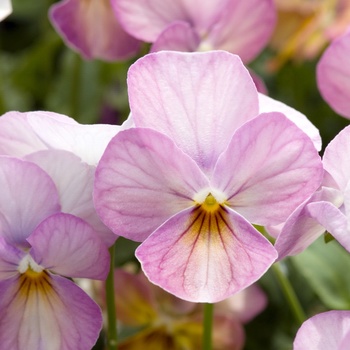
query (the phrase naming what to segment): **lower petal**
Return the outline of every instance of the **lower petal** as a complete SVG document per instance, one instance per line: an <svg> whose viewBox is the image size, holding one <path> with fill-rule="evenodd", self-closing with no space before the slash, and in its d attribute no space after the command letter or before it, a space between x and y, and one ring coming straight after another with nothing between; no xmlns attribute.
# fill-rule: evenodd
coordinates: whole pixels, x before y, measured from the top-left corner
<svg viewBox="0 0 350 350"><path fill-rule="evenodd" d="M222 207L214 213L205 212L201 207L194 207L182 211L171 218L143 242L136 252L138 258L147 277L154 283L171 293L185 300L196 302L216 302L222 300L246 287L259 279L276 259L277 254L272 245L241 216L228 208Z"/></svg>
<svg viewBox="0 0 350 350"><path fill-rule="evenodd" d="M38 276L31 278L25 274L0 282L0 344L5 349L17 350L24 349L65 350L72 349L91 349L98 337L102 326L102 316L99 308L94 301L72 282L64 278L43 272Z"/></svg>

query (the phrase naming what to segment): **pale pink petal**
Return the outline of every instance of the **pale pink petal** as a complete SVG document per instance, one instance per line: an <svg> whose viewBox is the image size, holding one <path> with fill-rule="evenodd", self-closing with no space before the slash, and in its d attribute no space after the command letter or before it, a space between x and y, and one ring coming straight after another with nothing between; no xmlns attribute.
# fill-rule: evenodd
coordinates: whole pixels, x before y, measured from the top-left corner
<svg viewBox="0 0 350 350"><path fill-rule="evenodd" d="M251 61L266 46L275 26L276 20L276 12L273 0L247 0L245 1L237 0L226 1L226 5L222 12L220 17L216 21L205 40L213 49L219 49L228 51L239 55L244 62Z"/></svg>
<svg viewBox="0 0 350 350"><path fill-rule="evenodd" d="M313 144L307 135L300 130L296 125L279 113L264 113L242 126L234 135L230 144L225 152L220 157L213 175L212 186L223 192L227 197L228 205L252 222L261 225L275 225L285 221L298 205L310 196L321 184L323 172L321 160Z"/></svg>
<svg viewBox="0 0 350 350"><path fill-rule="evenodd" d="M342 211L335 206L329 202L319 202L315 203L311 203L308 205L308 209L312 217L326 229L339 243L343 245L346 250L350 251L350 233L349 226L347 218Z"/></svg>
<svg viewBox="0 0 350 350"><path fill-rule="evenodd" d="M280 112L284 114L287 118L293 122L303 131L310 137L314 144L317 150L320 151L322 146L322 142L320 134L318 129L311 123L307 117L298 111L291 107L279 101L273 99L263 94L259 93L259 113L272 112Z"/></svg>
<svg viewBox="0 0 350 350"><path fill-rule="evenodd" d="M224 313L229 316L232 316L238 320L243 323L247 323L250 321L260 313L266 308L268 302L267 297L263 290L259 286L258 284L253 284L245 289L223 301L215 305L215 311L220 311Z"/></svg>
<svg viewBox="0 0 350 350"><path fill-rule="evenodd" d="M56 30L63 38L67 45L79 52L84 58L88 59L99 58L105 60L112 61L124 59L128 58L136 54L140 45L139 41L127 34L118 22L109 0L65 0L51 6L49 13L50 20Z"/></svg>
<svg viewBox="0 0 350 350"><path fill-rule="evenodd" d="M184 210L174 216L161 226L136 249L136 256L140 261L143 270L151 282L182 299L194 302L217 302L222 300L250 285L262 276L277 257L276 251L271 244L242 217L229 209L220 209L215 213L209 214L197 207Z"/></svg>
<svg viewBox="0 0 350 350"><path fill-rule="evenodd" d="M4 238L0 236L0 281L16 275L18 273L17 269L19 263L25 254L23 251L9 244L7 244Z"/></svg>
<svg viewBox="0 0 350 350"><path fill-rule="evenodd" d="M196 32L190 24L186 22L177 21L165 28L165 29L158 37L151 47L151 52L155 52L163 50L169 50L176 51L189 52L196 51L197 47L200 42L200 38Z"/></svg>
<svg viewBox="0 0 350 350"><path fill-rule="evenodd" d="M5 18L12 13L12 7L11 0L0 0L0 21L1 21Z"/></svg>
<svg viewBox="0 0 350 350"><path fill-rule="evenodd" d="M76 277L98 279L104 280L108 274L109 266L109 255L107 247L92 228L92 227L82 220L70 214L57 214L48 218L39 224L33 233L27 240L32 246L30 253L36 262L43 267L61 275L72 277Z"/></svg>
<svg viewBox="0 0 350 350"><path fill-rule="evenodd" d="M323 54L317 66L317 83L322 96L329 105L339 114L346 118L350 118L350 66L349 62L350 50L350 31L347 31L345 34L334 41Z"/></svg>
<svg viewBox="0 0 350 350"><path fill-rule="evenodd" d="M133 240L142 241L154 230L171 216L183 209L194 205L193 197L202 187L208 187L208 181L193 160L181 151L168 137L153 130L136 128L120 132L109 144L97 168L96 173L94 199L97 212L104 223L114 231L117 235L121 235Z"/></svg>
<svg viewBox="0 0 350 350"><path fill-rule="evenodd" d="M60 197L61 211L72 214L81 218L91 225L99 234L101 239L109 246L115 242L117 236L112 232L102 223L97 214L94 207L92 198L95 168L90 166L72 153L66 151L50 149L33 153L24 158L35 163L47 172L53 180L57 188Z"/></svg>
<svg viewBox="0 0 350 350"><path fill-rule="evenodd" d="M325 150L323 158L323 162L325 170L330 174L337 184L340 190L345 190L350 178L350 157L347 156L350 154L350 126L347 126L328 144Z"/></svg>
<svg viewBox="0 0 350 350"><path fill-rule="evenodd" d="M282 259L288 255L295 255L300 253L304 250L320 236L326 230L318 221L313 218L309 212L308 207L310 203L324 201L328 201L336 204L341 198L339 191L329 188L324 187L319 191L317 192L299 206L287 220L278 237L275 244L275 248L279 254L279 260Z"/></svg>
<svg viewBox="0 0 350 350"><path fill-rule="evenodd" d="M51 118L39 112L31 112L27 114L28 122L41 141L50 149L61 149L71 152L82 159L85 162L91 165L96 166L106 147L111 138L118 133L120 126L99 124L89 125L74 124L67 123L57 119Z"/></svg>
<svg viewBox="0 0 350 350"><path fill-rule="evenodd" d="M20 159L3 156L0 159L0 186L1 190L0 203L0 218L1 236L5 238L8 242L17 246L28 247L26 239L40 222L48 216L60 211L60 207L59 200L56 188L52 180L43 170L33 163L20 160Z"/></svg>
<svg viewBox="0 0 350 350"><path fill-rule="evenodd" d="M349 342L345 348L343 347L343 339L349 338L350 326L350 311L343 311L337 310L335 311L330 311L318 314L312 317L303 323L298 332L294 341L294 350L304 350L308 349L317 350L342 350L348 349Z"/></svg>
<svg viewBox="0 0 350 350"><path fill-rule="evenodd" d="M247 70L237 56L221 51L215 52L195 53L161 52L148 55L140 59L130 68L128 79L130 105L136 127L145 127L154 129L168 135L186 153L192 157L202 169L210 172L216 162L218 157L226 148L235 130L244 123L257 115L258 111L258 100L255 86Z"/></svg>
<svg viewBox="0 0 350 350"><path fill-rule="evenodd" d="M102 326L102 316L99 307L78 287L72 282L62 277L48 274L44 272L39 278L41 283L37 283L23 275L0 282L0 341L2 349L20 350L24 349L77 350L84 350L91 349L97 340Z"/></svg>

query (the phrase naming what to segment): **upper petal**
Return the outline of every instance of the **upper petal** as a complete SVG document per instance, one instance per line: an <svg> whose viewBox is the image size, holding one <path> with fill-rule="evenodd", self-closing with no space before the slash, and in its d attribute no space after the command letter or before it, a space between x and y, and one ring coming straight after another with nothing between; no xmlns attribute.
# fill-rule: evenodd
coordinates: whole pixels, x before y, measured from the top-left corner
<svg viewBox="0 0 350 350"><path fill-rule="evenodd" d="M212 181L212 186L217 188L226 194L228 205L254 223L262 225L275 225L285 221L297 206L311 195L321 184L323 173L323 167L319 156L310 138L293 123L281 114L276 112L262 114L244 125L235 133L229 146L219 159L215 169Z"/></svg>
<svg viewBox="0 0 350 350"><path fill-rule="evenodd" d="M55 186L52 180L43 170L33 163L10 157L0 156L0 186L1 190L0 203L0 218L1 236L5 238L8 243L21 246L28 246L26 239L40 222L48 216L60 211L59 197Z"/></svg>
<svg viewBox="0 0 350 350"><path fill-rule="evenodd" d="M322 96L331 107L338 113L346 118L350 118L350 67L349 63L350 49L350 31L347 31L346 33L331 43L331 44L323 54L317 66L317 83Z"/></svg>
<svg viewBox="0 0 350 350"><path fill-rule="evenodd" d="M199 207L186 209L172 217L143 242L136 251L136 256L140 261L143 270L151 282L182 299L194 302L216 302L224 299L248 286L262 276L277 257L277 253L271 244L242 217L229 209L222 208L214 213L207 213Z"/></svg>
<svg viewBox="0 0 350 350"><path fill-rule="evenodd" d="M111 61L129 58L138 51L140 44L137 40L126 33L118 22L109 0L88 0L84 1L76 0L65 0L51 6L49 13L50 20L57 31L63 38L67 45L81 53L85 59L89 59L98 58Z"/></svg>
<svg viewBox="0 0 350 350"><path fill-rule="evenodd" d="M67 350L75 349L80 350L91 349L98 338L102 325L102 316L99 307L78 287L72 282L60 276L45 274L45 271L40 280L30 280L23 275L14 277L0 282L0 340L2 348L11 350L34 349Z"/></svg>
<svg viewBox="0 0 350 350"><path fill-rule="evenodd" d="M247 1L235 0L226 1L226 2L219 16L213 24L212 28L209 32L205 41L211 44L214 49L222 49L239 55L244 62L251 61L266 46L276 24L276 9L272 0L251 0Z"/></svg>
<svg viewBox="0 0 350 350"><path fill-rule="evenodd" d="M322 142L320 134L318 129L311 123L307 117L298 111L291 107L279 101L273 99L263 94L259 93L259 113L270 112L280 112L284 114L287 118L293 122L303 131L310 137L318 151L321 151Z"/></svg>
<svg viewBox="0 0 350 350"><path fill-rule="evenodd" d="M191 156L202 169L210 172L216 162L218 157L226 148L235 130L248 120L256 116L258 112L258 99L256 89L249 73L243 65L239 57L222 51L215 52L195 53L161 52L148 55L138 60L129 70L128 81L130 105L136 127L148 127L159 131L170 137L183 151Z"/></svg>
<svg viewBox="0 0 350 350"><path fill-rule="evenodd" d="M27 240L32 246L30 253L36 262L43 267L61 275L72 277L76 277L98 279L106 279L109 267L109 254L106 246L91 227L84 221L72 215L60 213L52 216L41 222Z"/></svg>
<svg viewBox="0 0 350 350"><path fill-rule="evenodd" d="M135 128L120 132L109 144L96 170L94 199L97 212L105 224L117 234L135 240L142 241L154 230L171 216L183 209L193 205L193 198L196 192L202 188L208 186L208 181L194 161L185 154L166 136L150 129Z"/></svg>
<svg viewBox="0 0 350 350"><path fill-rule="evenodd" d="M294 341L294 350L303 350L307 349L322 350L341 350L346 348L342 347L343 340L349 336L350 328L350 312L337 310L338 311L330 311L318 314L312 317L303 323L298 332Z"/></svg>

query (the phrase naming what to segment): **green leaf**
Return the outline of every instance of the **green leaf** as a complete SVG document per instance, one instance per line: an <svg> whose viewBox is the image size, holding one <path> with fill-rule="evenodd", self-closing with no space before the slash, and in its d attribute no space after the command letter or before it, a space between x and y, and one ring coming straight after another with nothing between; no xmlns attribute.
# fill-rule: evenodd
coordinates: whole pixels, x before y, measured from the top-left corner
<svg viewBox="0 0 350 350"><path fill-rule="evenodd" d="M338 242L334 241L325 244L322 236L303 253L291 258L298 270L305 278L307 282L325 305L331 309L350 309L350 255Z"/></svg>

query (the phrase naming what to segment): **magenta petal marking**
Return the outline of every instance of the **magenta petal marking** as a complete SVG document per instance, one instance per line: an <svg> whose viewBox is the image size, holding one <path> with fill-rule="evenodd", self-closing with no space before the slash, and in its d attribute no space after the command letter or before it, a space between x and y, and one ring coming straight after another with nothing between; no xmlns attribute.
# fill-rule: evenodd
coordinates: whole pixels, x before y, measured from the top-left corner
<svg viewBox="0 0 350 350"><path fill-rule="evenodd" d="M68 350L74 349L81 350L90 350L98 338L102 325L102 317L100 309L90 297L72 282L59 276L51 275L44 271L36 276L20 275L0 282L0 343L3 348L12 350L33 349Z"/></svg>
<svg viewBox="0 0 350 350"><path fill-rule="evenodd" d="M242 217L238 214L225 207L220 207L216 212L208 212L199 206L185 210L174 216L160 227L140 245L136 252L138 258L147 277L154 283L173 294L183 299L194 302L216 302L224 299L250 285L263 275L277 257L277 253L271 244Z"/></svg>

